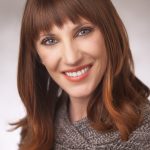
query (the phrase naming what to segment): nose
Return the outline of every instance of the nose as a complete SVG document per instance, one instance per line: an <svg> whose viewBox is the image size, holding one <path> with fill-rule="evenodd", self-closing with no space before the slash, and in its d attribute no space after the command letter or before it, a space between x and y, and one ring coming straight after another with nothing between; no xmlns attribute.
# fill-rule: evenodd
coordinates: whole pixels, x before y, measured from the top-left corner
<svg viewBox="0 0 150 150"><path fill-rule="evenodd" d="M74 43L70 43L72 42L65 44L64 45L64 61L66 65L69 65L74 66L80 64L80 63L82 60L82 53L78 46Z"/></svg>

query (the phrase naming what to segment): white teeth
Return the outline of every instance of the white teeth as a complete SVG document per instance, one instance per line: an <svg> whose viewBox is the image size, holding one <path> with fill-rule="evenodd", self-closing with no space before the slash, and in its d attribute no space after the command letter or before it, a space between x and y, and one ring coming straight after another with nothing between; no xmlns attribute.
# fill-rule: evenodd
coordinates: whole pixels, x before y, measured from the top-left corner
<svg viewBox="0 0 150 150"><path fill-rule="evenodd" d="M77 76L77 73L75 72L73 72L73 77Z"/></svg>
<svg viewBox="0 0 150 150"><path fill-rule="evenodd" d="M77 77L84 74L85 73L89 70L89 67L87 67L79 71L75 72L65 72L66 75L70 77Z"/></svg>
<svg viewBox="0 0 150 150"><path fill-rule="evenodd" d="M78 71L77 74L77 76L80 76L82 74L81 71Z"/></svg>
<svg viewBox="0 0 150 150"><path fill-rule="evenodd" d="M84 68L82 71L81 69L81 73L84 74L85 72Z"/></svg>

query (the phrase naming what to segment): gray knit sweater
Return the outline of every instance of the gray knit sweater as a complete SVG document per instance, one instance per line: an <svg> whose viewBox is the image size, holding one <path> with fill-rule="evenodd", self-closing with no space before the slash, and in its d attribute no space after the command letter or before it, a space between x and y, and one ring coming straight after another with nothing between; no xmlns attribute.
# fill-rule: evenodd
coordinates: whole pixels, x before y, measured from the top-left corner
<svg viewBox="0 0 150 150"><path fill-rule="evenodd" d="M144 120L140 126L134 131L132 133L130 136L128 141L122 141L119 137L119 133L118 131L114 131L105 133L98 132L90 127L89 122L87 118L85 118L72 124L69 120L67 110L66 104L64 103L59 109L57 113L55 124L56 131L55 138L55 150L150 150L150 103L145 104L143 108L143 112Z"/></svg>

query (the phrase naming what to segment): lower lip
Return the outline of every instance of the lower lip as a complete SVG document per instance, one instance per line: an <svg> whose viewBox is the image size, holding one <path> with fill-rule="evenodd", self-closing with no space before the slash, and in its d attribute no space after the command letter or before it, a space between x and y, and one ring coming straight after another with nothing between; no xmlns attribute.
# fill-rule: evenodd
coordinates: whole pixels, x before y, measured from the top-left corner
<svg viewBox="0 0 150 150"><path fill-rule="evenodd" d="M71 77L64 74L65 78L69 80L70 81L74 82L78 82L84 79L89 75L91 67L87 72L79 76L75 77Z"/></svg>

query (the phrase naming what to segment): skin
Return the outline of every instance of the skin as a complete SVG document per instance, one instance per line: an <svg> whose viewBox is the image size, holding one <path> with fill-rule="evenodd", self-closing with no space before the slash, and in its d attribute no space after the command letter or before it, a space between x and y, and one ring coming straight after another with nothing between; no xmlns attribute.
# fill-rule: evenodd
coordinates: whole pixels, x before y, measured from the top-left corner
<svg viewBox="0 0 150 150"><path fill-rule="evenodd" d="M37 51L40 57L43 64L46 68L53 79L61 88L67 92L70 98L69 109L69 115L72 122L77 121L81 119L87 115L86 110L88 102L92 95L94 91L102 79L103 76L106 69L107 61L106 49L104 40L101 32L98 27L93 24L87 20L81 18L80 23L73 24L70 20L66 20L61 28L54 25L49 33L41 32L39 38L36 43ZM83 79L76 82L71 81L66 78L63 72L67 70L73 69L80 66L86 65L88 64L92 64L92 66L88 72L88 75Z"/></svg>

